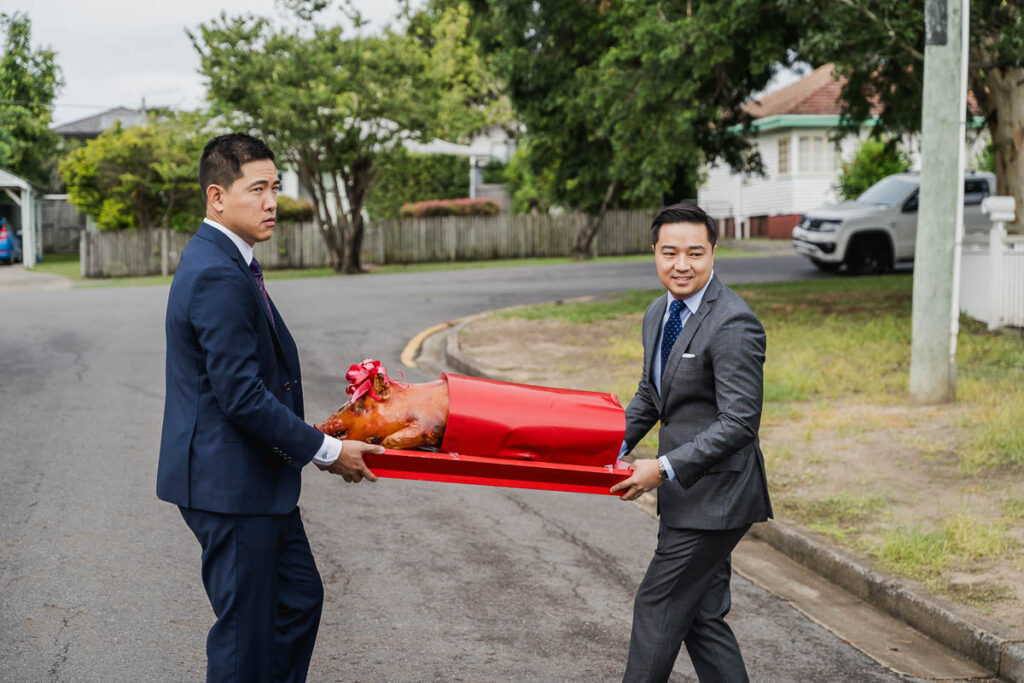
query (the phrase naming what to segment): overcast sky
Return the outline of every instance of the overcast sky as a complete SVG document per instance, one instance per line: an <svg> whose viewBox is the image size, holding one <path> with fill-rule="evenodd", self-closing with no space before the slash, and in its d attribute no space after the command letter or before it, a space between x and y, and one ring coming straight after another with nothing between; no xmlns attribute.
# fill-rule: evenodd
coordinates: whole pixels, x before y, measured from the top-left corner
<svg viewBox="0 0 1024 683"><path fill-rule="evenodd" d="M56 99L54 122L59 124L85 117L116 106L139 108L144 97L147 106L169 106L181 109L195 109L203 103L204 87L198 70L198 57L185 32L216 17L222 10L231 16L247 13L283 19L286 15L270 0L174 0L0 0L0 12L25 12L32 21L32 46L54 49L66 83ZM377 30L398 12L397 0L356 0L355 4L370 23L369 31Z"/></svg>
<svg viewBox="0 0 1024 683"><path fill-rule="evenodd" d="M147 106L167 106L179 109L196 109L204 104L203 78L197 73L198 57L185 32L213 19L223 11L230 16L250 13L286 21L289 15L272 0L149 0L0 0L0 12L26 12L32 20L32 46L54 49L65 82L54 107L54 124L60 124L86 117L117 106L140 108L144 98ZM354 0L354 4L371 23L364 31L374 32L393 20L399 8L398 0ZM782 73L766 90L773 90L797 79L793 73ZM340 13L335 12L325 15L333 23L341 20Z"/></svg>

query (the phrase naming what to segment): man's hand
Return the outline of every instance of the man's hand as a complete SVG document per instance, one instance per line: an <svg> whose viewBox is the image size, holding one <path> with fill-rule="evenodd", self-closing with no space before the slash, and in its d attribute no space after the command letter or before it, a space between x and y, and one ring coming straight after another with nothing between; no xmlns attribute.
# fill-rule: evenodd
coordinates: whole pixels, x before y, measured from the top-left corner
<svg viewBox="0 0 1024 683"><path fill-rule="evenodd" d="M364 442L351 440L343 440L341 453L335 462L328 466L319 468L343 477L348 483L359 483L363 478L375 483L378 479L366 465L363 459L364 453L383 453L385 449L379 445L372 445Z"/></svg>
<svg viewBox="0 0 1024 683"><path fill-rule="evenodd" d="M641 494L659 487L665 482L660 475L658 460L641 459L633 462L629 467L634 473L630 477L615 485L610 490L611 494L626 490L620 499L629 501L637 499Z"/></svg>

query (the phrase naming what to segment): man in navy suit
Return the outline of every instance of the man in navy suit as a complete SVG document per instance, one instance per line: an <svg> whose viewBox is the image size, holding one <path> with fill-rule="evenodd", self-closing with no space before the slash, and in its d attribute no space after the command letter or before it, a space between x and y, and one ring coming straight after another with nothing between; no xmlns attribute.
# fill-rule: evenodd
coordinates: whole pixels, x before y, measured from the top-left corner
<svg viewBox="0 0 1024 683"><path fill-rule="evenodd" d="M297 506L302 467L310 462L351 482L377 479L364 463L363 453L383 451L379 446L328 437L304 422L299 360L295 342L265 290L261 268L253 256L253 244L269 239L274 229L279 181L273 153L262 141L244 134L215 137L206 145L200 163L199 179L206 203L206 218L184 251L170 289L166 318L166 397L157 481L158 498L176 504L202 547L202 580L217 619L207 635L207 681L305 681L323 604L323 588Z"/></svg>

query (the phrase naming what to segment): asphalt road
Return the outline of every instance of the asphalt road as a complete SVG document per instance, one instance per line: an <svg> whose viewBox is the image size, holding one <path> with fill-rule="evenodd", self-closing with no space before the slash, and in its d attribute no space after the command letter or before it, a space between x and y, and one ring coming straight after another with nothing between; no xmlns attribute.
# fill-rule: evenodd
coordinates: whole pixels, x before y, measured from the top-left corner
<svg viewBox="0 0 1024 683"><path fill-rule="evenodd" d="M165 287L7 293L0 303L0 681L192 681L204 678L204 636L213 619L200 582L198 545L174 507L156 500L154 487L162 408ZM656 544L656 522L635 506L609 497L388 480L354 486L308 467L300 505L328 596L310 677L311 681L611 681L620 678L628 643L633 594ZM344 400L344 372L350 363L372 356L397 370L400 351L414 333L435 323L492 308L617 290L658 287L651 263L633 262L277 281L267 285L300 345L309 421L320 420ZM736 577L732 620L754 681L893 681L895 676L762 589ZM797 256L720 261L716 272L728 283L819 277L810 264ZM677 681L695 681L685 652L677 665ZM411 369L404 378L422 382L434 378Z"/></svg>

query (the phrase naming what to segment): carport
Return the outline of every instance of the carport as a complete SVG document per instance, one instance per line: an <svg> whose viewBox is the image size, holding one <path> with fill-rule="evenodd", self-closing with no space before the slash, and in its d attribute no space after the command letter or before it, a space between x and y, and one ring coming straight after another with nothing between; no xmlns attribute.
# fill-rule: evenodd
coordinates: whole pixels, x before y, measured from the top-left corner
<svg viewBox="0 0 1024 683"><path fill-rule="evenodd" d="M20 224L24 265L30 269L41 255L42 243L39 223L37 219L39 214L35 209L37 194L28 181L4 169L0 169L0 190L7 195L16 206L20 208Z"/></svg>

